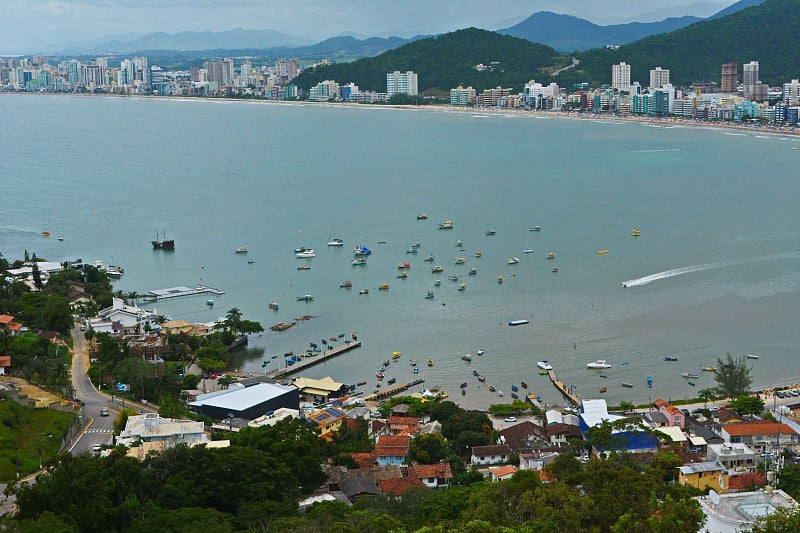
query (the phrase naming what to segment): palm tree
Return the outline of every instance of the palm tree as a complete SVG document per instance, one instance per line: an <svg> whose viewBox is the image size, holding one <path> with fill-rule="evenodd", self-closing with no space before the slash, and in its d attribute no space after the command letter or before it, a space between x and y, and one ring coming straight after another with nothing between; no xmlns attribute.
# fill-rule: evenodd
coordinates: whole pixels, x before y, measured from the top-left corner
<svg viewBox="0 0 800 533"><path fill-rule="evenodd" d="M704 409L707 409L707 404L709 400L714 398L715 390L712 388L702 388L698 393L698 397L703 400L704 404Z"/></svg>
<svg viewBox="0 0 800 533"><path fill-rule="evenodd" d="M127 293L125 297L126 297L126 299L130 304L132 301L132 305L136 306L138 302L139 295L136 291L132 291L128 293Z"/></svg>
<svg viewBox="0 0 800 533"><path fill-rule="evenodd" d="M236 336L241 322L242 316L241 310L237 307L233 307L227 312L226 317L226 323L232 334Z"/></svg>

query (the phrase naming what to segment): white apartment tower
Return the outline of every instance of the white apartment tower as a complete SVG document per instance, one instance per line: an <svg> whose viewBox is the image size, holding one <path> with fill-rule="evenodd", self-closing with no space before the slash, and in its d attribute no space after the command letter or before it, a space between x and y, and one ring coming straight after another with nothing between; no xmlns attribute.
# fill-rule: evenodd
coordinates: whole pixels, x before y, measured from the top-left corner
<svg viewBox="0 0 800 533"><path fill-rule="evenodd" d="M752 61L743 65L743 92L745 97L753 96L756 91L756 87L760 84L759 77L759 63L756 61Z"/></svg>
<svg viewBox="0 0 800 533"><path fill-rule="evenodd" d="M612 65L612 88L627 91L630 89L630 66L624 62L618 64Z"/></svg>
<svg viewBox="0 0 800 533"><path fill-rule="evenodd" d="M797 106L800 102L800 80L794 79L790 82L784 84L784 100L791 106Z"/></svg>
<svg viewBox="0 0 800 533"><path fill-rule="evenodd" d="M418 95L418 78L416 73L412 71L403 72L397 71L387 73L387 95L390 99L394 94L403 94L413 96Z"/></svg>
<svg viewBox="0 0 800 533"><path fill-rule="evenodd" d="M660 66L650 70L650 81L649 88L660 88L670 83L670 71L663 69Z"/></svg>

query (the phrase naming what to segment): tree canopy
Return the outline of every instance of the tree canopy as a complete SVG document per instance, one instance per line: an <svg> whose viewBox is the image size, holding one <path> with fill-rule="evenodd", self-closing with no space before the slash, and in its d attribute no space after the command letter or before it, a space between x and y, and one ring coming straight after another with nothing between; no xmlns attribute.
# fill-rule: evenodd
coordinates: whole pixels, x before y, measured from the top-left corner
<svg viewBox="0 0 800 533"><path fill-rule="evenodd" d="M734 358L729 352L724 360L718 356L717 361L717 366L714 375L717 384L716 391L721 397L732 398L745 395L749 395L753 379L750 374L752 367L748 367L744 356Z"/></svg>

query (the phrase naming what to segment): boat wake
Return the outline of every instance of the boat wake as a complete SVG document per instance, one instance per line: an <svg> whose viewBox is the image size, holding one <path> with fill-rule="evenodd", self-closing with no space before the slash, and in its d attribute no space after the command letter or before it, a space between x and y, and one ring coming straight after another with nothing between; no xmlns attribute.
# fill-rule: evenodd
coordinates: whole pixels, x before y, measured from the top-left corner
<svg viewBox="0 0 800 533"><path fill-rule="evenodd" d="M681 148L671 148L667 149L653 149L635 150L631 152L633 153L648 153L671 152L676 152L681 151Z"/></svg>
<svg viewBox="0 0 800 533"><path fill-rule="evenodd" d="M646 285L659 280L673 277L694 272L702 271L722 267L725 263L716 263L712 264L705 264L689 266L673 269L653 274L639 278L623 282L623 287L632 287Z"/></svg>

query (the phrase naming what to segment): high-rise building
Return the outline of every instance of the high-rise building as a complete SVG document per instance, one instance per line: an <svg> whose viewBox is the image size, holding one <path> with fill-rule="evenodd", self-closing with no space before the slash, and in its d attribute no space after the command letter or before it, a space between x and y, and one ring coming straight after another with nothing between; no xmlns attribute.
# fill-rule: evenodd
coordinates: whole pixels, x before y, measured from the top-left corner
<svg viewBox="0 0 800 533"><path fill-rule="evenodd" d="M297 62L295 59L290 59L287 64L287 81L290 81L297 77L299 73L299 70Z"/></svg>
<svg viewBox="0 0 800 533"><path fill-rule="evenodd" d="M222 86L231 86L234 77L233 62L232 58L227 58L222 61L210 61L205 63L204 66L208 73L208 81L214 83L214 82Z"/></svg>
<svg viewBox="0 0 800 533"><path fill-rule="evenodd" d="M743 65L743 84L746 88L749 85L755 85L759 83L759 65L758 61L750 61L752 62Z"/></svg>
<svg viewBox="0 0 800 533"><path fill-rule="evenodd" d="M387 73L387 94L389 98L396 94L403 94L413 96L418 95L418 78L416 73L412 71L403 72L397 71Z"/></svg>
<svg viewBox="0 0 800 533"><path fill-rule="evenodd" d="M727 63L722 65L720 91L726 93L732 93L737 91L738 85L738 63Z"/></svg>
<svg viewBox="0 0 800 533"><path fill-rule="evenodd" d="M660 88L670 83L670 71L663 69L659 66L654 69L650 69L650 88Z"/></svg>
<svg viewBox="0 0 800 533"><path fill-rule="evenodd" d="M624 62L612 65L612 88L620 90L628 91L630 87L630 66Z"/></svg>
<svg viewBox="0 0 800 533"><path fill-rule="evenodd" d="M476 96L476 90L470 86L466 88L460 85L458 87L450 90L450 105L455 106L469 106L474 104Z"/></svg>
<svg viewBox="0 0 800 533"><path fill-rule="evenodd" d="M784 84L783 99L790 105L794 106L800 104L800 80L794 78L791 82Z"/></svg>

